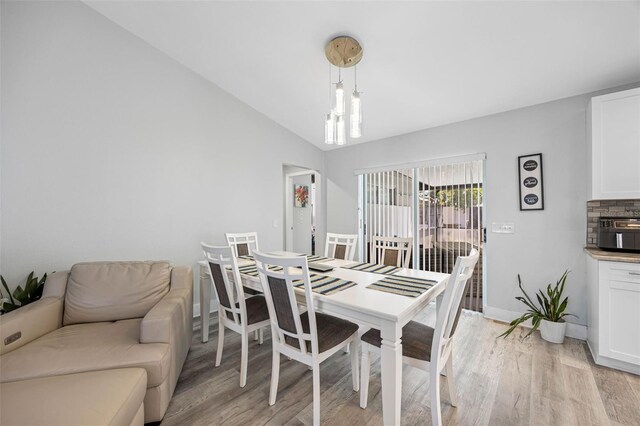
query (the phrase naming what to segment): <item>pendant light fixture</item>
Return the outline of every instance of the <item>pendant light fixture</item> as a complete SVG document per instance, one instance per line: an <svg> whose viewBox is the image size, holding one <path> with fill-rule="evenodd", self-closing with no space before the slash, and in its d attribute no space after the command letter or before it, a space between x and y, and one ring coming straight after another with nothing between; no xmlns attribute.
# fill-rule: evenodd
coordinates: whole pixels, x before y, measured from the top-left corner
<svg viewBox="0 0 640 426"><path fill-rule="evenodd" d="M342 68L354 67L354 90L351 95L349 125L349 136L354 139L362 136L362 115L361 94L357 88L357 79L356 66L362 58L363 51L358 41L348 36L340 36L331 40L325 47L325 54L330 63L338 68L338 81L334 84L331 78L331 66L330 70L330 102L331 112L325 116L325 143L330 144L342 145L346 144L346 137L347 133L345 116L347 115L345 90L341 72Z"/></svg>

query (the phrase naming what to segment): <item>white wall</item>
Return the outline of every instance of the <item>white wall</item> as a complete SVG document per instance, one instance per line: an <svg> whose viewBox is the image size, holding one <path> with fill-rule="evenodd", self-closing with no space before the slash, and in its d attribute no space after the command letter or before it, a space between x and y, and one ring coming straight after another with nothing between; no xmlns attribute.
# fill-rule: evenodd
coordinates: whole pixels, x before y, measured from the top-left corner
<svg viewBox="0 0 640 426"><path fill-rule="evenodd" d="M584 239L586 224L586 109L591 95L584 95L417 132L328 152L325 156L325 171L327 182L327 229L332 232L357 233L357 179L354 173L356 169L482 152L487 153L487 172L485 178L486 210L486 224L490 229L491 222L515 222L515 234L511 235L489 233L486 247L487 303L490 307L508 311L523 311L523 306L513 298L518 295L517 274L521 274L526 287L531 291L558 278L567 267L572 271L567 290L570 300L569 309L580 317L575 323L586 324L586 297ZM545 204L545 211L519 212L516 162L518 155L543 152Z"/></svg>
<svg viewBox="0 0 640 426"><path fill-rule="evenodd" d="M258 231L265 251L283 248L283 201L282 180L283 162L322 170L322 152L79 2L2 2L2 109L1 216L2 274L13 287L33 269L40 273L66 269L79 261L121 259L167 259L176 264L193 264L201 255L198 242L223 243L223 232Z"/></svg>

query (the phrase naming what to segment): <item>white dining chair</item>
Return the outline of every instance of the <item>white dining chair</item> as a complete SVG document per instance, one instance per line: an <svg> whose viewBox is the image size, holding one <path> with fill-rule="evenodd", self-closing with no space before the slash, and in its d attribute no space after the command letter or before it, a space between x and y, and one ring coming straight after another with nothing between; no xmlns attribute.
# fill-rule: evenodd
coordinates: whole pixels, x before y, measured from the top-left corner
<svg viewBox="0 0 640 426"><path fill-rule="evenodd" d="M325 251L324 257L353 261L355 257L356 247L358 236L357 234L339 234L327 232Z"/></svg>
<svg viewBox="0 0 640 426"><path fill-rule="evenodd" d="M457 404L453 367L452 340L455 332L461 311L461 302L466 289L466 283L472 275L479 256L477 249L472 249L469 255L457 259L452 273L446 286L442 304L438 309L435 329L412 320L402 328L402 343L403 363L430 372L431 408L433 425L440 426L442 423L440 401L440 375L445 368L451 404L454 408ZM379 330L371 329L362 335L362 363L360 397L360 407L366 408L368 400L368 390L370 370L370 353L380 353L381 341L381 335Z"/></svg>
<svg viewBox="0 0 640 426"><path fill-rule="evenodd" d="M228 245L233 248L236 257L243 256L250 256L255 251L259 251L258 236L257 232L248 232L244 233L225 233L226 240Z"/></svg>
<svg viewBox="0 0 640 426"><path fill-rule="evenodd" d="M201 242L217 299L219 303L218 314L218 343L215 364L216 368L220 365L224 346L224 333L226 328L241 334L241 354L240 387L245 387L247 379L248 357L248 339L251 332L259 332L259 344L263 343L263 328L268 327L270 323L267 304L264 296L258 295L246 298L243 290L242 283L236 260L231 247L225 246L211 246ZM228 276L229 269L233 276L232 282Z"/></svg>
<svg viewBox="0 0 640 426"><path fill-rule="evenodd" d="M413 242L413 238L384 237L376 236L371 237L370 250L370 261L390 266L404 267L408 267L410 262Z"/></svg>
<svg viewBox="0 0 640 426"><path fill-rule="evenodd" d="M330 356L347 346L351 346L352 383L354 391L359 390L359 353L358 325L346 320L317 312L314 306L307 260L305 256L288 257L270 256L254 251L254 256L268 307L272 333L273 358L269 405L274 405L277 396L280 362L280 353L312 368L313 382L313 425L320 425L320 364ZM296 300L293 284L303 283L306 312L302 312ZM274 266L283 268L275 271Z"/></svg>

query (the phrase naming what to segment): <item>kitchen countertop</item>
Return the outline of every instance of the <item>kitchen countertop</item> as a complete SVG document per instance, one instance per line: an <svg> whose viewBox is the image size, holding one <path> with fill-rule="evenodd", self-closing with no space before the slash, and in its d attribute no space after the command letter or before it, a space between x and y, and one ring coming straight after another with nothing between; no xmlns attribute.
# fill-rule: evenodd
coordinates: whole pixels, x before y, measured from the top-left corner
<svg viewBox="0 0 640 426"><path fill-rule="evenodd" d="M593 258L598 260L620 262L636 263L640 263L640 253L631 253L621 252L607 251L594 247L585 247L584 250Z"/></svg>

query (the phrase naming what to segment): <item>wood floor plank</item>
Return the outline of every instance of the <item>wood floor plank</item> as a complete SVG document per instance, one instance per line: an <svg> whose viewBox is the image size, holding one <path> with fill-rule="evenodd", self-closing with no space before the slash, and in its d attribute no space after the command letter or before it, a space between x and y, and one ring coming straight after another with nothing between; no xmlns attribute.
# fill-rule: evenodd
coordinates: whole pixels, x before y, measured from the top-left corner
<svg viewBox="0 0 640 426"><path fill-rule="evenodd" d="M631 384L631 380L626 378L628 374L602 366L593 365L591 369L596 387L609 419L614 422L625 425L640 425L640 401L637 397Z"/></svg>
<svg viewBox="0 0 640 426"><path fill-rule="evenodd" d="M562 346L542 341L537 333L522 341L527 329L517 329L509 339L496 338L505 329L505 325L466 312L462 315L454 341L454 372L458 393L458 408L450 406L446 376L441 379L442 416L444 425L533 425L640 425L640 377L594 365L584 342L568 338ZM162 425L235 425L242 426L265 425L312 425L312 392L311 373L306 366L282 357L278 396L275 406L268 406L268 395L271 376L271 341L267 339L262 346L250 340L248 379L246 388L239 388L240 337L235 333L227 331L222 364L217 368L213 368L217 341L217 318L211 320L209 342L202 344L198 332L194 333L193 344ZM321 416L323 425L382 425L382 407L379 358L374 357L371 367L368 408L363 410L359 406L359 394L352 390L349 355L339 352L321 365ZM403 372L402 425L431 425L430 386L428 373L405 366ZM415 319L433 326L435 321L435 311L433 304Z"/></svg>
<svg viewBox="0 0 640 426"><path fill-rule="evenodd" d="M530 396L532 373L532 354L528 351L523 352L518 349L517 344L513 339L510 339L511 344L505 344L505 356L498 386L499 390L497 394L491 411L490 424L525 424L529 423L530 415Z"/></svg>
<svg viewBox="0 0 640 426"><path fill-rule="evenodd" d="M609 420L598 391L598 388L591 371L566 365L562 365L562 372L565 382L567 394L565 397L566 401L566 405L572 409L574 417L578 425L590 425L597 426L607 424Z"/></svg>

